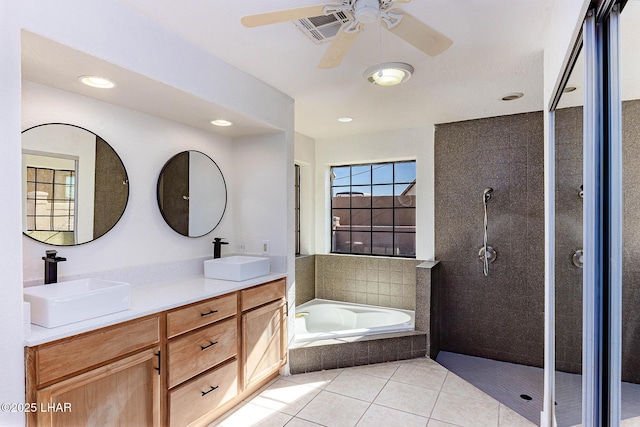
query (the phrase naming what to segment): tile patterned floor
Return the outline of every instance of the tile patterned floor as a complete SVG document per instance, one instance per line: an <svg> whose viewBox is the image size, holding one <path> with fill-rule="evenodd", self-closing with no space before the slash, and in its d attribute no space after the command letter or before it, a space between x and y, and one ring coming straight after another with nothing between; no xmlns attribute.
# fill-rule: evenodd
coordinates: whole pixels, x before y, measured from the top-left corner
<svg viewBox="0 0 640 427"><path fill-rule="evenodd" d="M210 426L223 427L309 427L313 426L346 427L450 427L454 426L503 427L529 427L535 425L507 407L430 359L426 358L342 369L337 369L280 377L246 400L223 418Z"/></svg>

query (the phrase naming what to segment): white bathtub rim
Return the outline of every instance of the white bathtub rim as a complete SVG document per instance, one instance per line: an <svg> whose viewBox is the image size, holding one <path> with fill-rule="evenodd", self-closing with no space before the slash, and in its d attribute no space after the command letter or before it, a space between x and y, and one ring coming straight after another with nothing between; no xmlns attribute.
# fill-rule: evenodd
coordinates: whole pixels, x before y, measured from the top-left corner
<svg viewBox="0 0 640 427"><path fill-rule="evenodd" d="M410 321L398 324L376 327L372 329L366 328L352 329L336 331L325 331L321 332L300 334L296 329L294 340L295 343L301 343L320 340L341 339L339 338L366 336L372 336L382 334L415 331L415 312L410 310L363 304L338 301L316 298L294 308L297 313L305 312L305 308L310 306L326 304L333 304L341 306L349 306L363 308L376 311L391 311L404 313L410 316Z"/></svg>

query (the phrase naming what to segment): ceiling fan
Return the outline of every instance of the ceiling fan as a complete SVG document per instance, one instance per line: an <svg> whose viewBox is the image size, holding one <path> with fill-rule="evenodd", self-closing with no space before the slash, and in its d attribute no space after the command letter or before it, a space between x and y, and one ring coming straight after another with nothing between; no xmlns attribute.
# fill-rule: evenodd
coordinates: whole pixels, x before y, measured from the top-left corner
<svg viewBox="0 0 640 427"><path fill-rule="evenodd" d="M319 63L318 68L334 68L340 64L350 49L364 25L375 22L379 15L385 28L405 41L430 56L435 56L443 52L451 46L452 41L444 35L406 12L396 8L397 3L407 3L412 0L341 0L341 3L310 6L283 10L246 16L240 20L243 25L249 28L343 12L349 12L353 19L349 19L340 29Z"/></svg>

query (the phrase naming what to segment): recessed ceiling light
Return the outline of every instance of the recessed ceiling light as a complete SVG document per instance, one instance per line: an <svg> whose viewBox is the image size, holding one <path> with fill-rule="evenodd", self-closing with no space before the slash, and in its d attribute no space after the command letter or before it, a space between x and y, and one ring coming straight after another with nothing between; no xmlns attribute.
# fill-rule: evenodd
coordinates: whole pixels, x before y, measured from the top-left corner
<svg viewBox="0 0 640 427"><path fill-rule="evenodd" d="M113 81L107 78L99 76L89 75L79 76L78 79L79 81L84 84L91 87L105 89L113 88L117 85Z"/></svg>
<svg viewBox="0 0 640 427"><path fill-rule="evenodd" d="M563 89L564 94L565 93L567 93L575 91L578 88L574 86L568 86Z"/></svg>
<svg viewBox="0 0 640 427"><path fill-rule="evenodd" d="M414 71L414 69L410 64L395 62L389 62L375 65L368 68L363 74L366 79L370 82L382 86L392 86L397 85L406 81L410 78Z"/></svg>
<svg viewBox="0 0 640 427"><path fill-rule="evenodd" d="M339 122L346 123L350 122L354 119L350 117L341 117L337 119Z"/></svg>
<svg viewBox="0 0 640 427"><path fill-rule="evenodd" d="M524 96L524 94L520 92L516 92L505 95L500 99L503 101L510 101L518 99Z"/></svg>
<svg viewBox="0 0 640 427"><path fill-rule="evenodd" d="M211 121L211 123L212 125L224 127L231 126L233 123L230 121L222 119L218 119Z"/></svg>

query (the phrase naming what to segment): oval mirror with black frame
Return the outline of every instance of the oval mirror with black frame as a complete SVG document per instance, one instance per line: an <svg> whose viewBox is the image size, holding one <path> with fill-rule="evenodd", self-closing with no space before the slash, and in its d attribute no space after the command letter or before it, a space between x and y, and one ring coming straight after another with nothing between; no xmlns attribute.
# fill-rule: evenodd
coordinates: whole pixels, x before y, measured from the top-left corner
<svg viewBox="0 0 640 427"><path fill-rule="evenodd" d="M165 221L173 230L182 235L190 237L201 237L213 231L221 221L226 209L227 199L227 191L224 177L218 165L207 155L198 151L191 150L178 153L166 162L159 176L157 187L157 197L159 209Z"/></svg>
<svg viewBox="0 0 640 427"><path fill-rule="evenodd" d="M79 126L61 123L50 123L32 127L22 132L23 186L23 234L42 243L60 246L72 246L86 243L101 237L114 227L124 213L129 198L129 185L127 172L121 159L112 147L98 135Z"/></svg>

